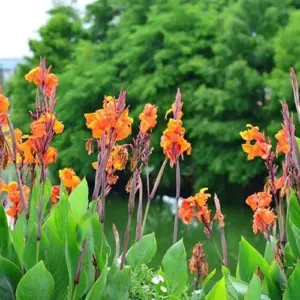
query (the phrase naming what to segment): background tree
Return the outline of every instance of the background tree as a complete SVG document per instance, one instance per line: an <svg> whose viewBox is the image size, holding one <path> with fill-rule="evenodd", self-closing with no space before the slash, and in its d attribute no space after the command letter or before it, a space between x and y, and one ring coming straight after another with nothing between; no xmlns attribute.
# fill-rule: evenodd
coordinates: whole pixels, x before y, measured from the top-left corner
<svg viewBox="0 0 300 300"><path fill-rule="evenodd" d="M157 167L161 161L160 136L165 126L164 115L175 95L177 88L181 88L184 104L184 123L193 146L192 156L183 163L183 185L190 191L190 186L216 186L219 191L230 184L241 186L255 182L255 178L261 175L262 170L259 164L246 164L244 155L240 149L241 141L239 133L247 123L257 124L272 134L279 127L274 125L280 117L279 100L292 94L288 80L288 69L290 65L297 65L298 43L296 38L298 14L296 1L282 0L195 1L173 0L98 0L87 6L84 22L79 18L77 12L69 7L58 7L52 11L49 22L40 29L41 40L29 42L34 55L21 67L12 82L10 92L14 101L28 107L34 98L24 100L23 93L24 89L23 76L33 64L37 64L41 55L46 55L49 63L54 64L54 71L60 75L58 110L59 118L64 121L66 131L58 141L60 150L58 167L74 165L77 172L92 179L93 171L90 164L95 158L87 155L83 145L88 136L83 113L93 111L100 107L104 95L117 95L121 88L127 89L132 114L137 116L145 103L150 102L159 106L159 125L155 130L153 137L155 149L151 162ZM175 173L169 170L164 177L164 186L169 187ZM25 117L19 112L16 117L19 123L24 123Z"/></svg>

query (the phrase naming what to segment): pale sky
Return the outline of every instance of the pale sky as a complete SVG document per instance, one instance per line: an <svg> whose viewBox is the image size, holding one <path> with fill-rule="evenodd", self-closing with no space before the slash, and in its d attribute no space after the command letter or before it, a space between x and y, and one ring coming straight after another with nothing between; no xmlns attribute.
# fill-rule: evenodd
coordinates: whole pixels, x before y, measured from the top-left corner
<svg viewBox="0 0 300 300"><path fill-rule="evenodd" d="M30 55L28 44L28 40L31 38L36 38L39 27L45 24L47 20L47 12L52 6L52 0L0 0L0 58L17 58L22 57L25 55ZM83 9L85 4L93 1L91 0L77 0L77 6L81 9ZM70 3L72 0L65 0L60 2Z"/></svg>

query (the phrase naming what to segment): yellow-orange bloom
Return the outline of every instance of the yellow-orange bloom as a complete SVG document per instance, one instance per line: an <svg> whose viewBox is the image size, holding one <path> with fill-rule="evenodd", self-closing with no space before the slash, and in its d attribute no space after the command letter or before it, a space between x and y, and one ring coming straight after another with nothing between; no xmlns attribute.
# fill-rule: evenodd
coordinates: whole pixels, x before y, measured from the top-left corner
<svg viewBox="0 0 300 300"><path fill-rule="evenodd" d="M291 150L289 140L289 136L288 129L285 127L282 128L275 136L276 140L277 138L278 143L276 148L276 152L277 154L281 152L285 153L285 154L290 152Z"/></svg>
<svg viewBox="0 0 300 300"><path fill-rule="evenodd" d="M4 96L5 95L0 94L0 125L2 130L4 131L8 131L9 129L7 119L7 115L8 109L10 105L9 99Z"/></svg>
<svg viewBox="0 0 300 300"><path fill-rule="evenodd" d="M195 196L188 197L188 198L183 200L181 207L179 209L179 215L184 222L190 223L193 217L197 218L201 223L210 223L211 219L210 218L210 211L207 206L207 200L211 195L205 192L209 189L207 188L202 188Z"/></svg>
<svg viewBox="0 0 300 300"><path fill-rule="evenodd" d="M33 83L36 85L40 85L44 82L45 86L46 94L49 98L52 95L53 89L57 87L59 83L58 79L56 75L52 73L49 73L49 70L46 70L46 74L44 75L41 67L36 67L31 70L25 75L25 78L28 82Z"/></svg>
<svg viewBox="0 0 300 300"><path fill-rule="evenodd" d="M25 75L25 78L28 82L33 83L37 85L40 85L42 83L43 77L42 71L40 67L36 67L31 70Z"/></svg>
<svg viewBox="0 0 300 300"><path fill-rule="evenodd" d="M244 140L246 140L246 144L242 144L243 151L247 153L248 155L247 159L250 160L254 159L256 157L260 157L266 160L270 153L270 152L272 145L267 142L263 133L259 132L259 129L256 125L255 127L249 124L245 125L248 129L239 133Z"/></svg>
<svg viewBox="0 0 300 300"><path fill-rule="evenodd" d="M7 113L8 109L10 105L9 99L4 96L5 95L0 94L0 111L1 115L3 113Z"/></svg>
<svg viewBox="0 0 300 300"><path fill-rule="evenodd" d="M142 113L139 114L139 118L141 121L140 125L140 129L142 133L146 133L148 130L152 129L156 126L157 122L157 106L155 106L151 104L147 103L149 104L146 104L144 109Z"/></svg>
<svg viewBox="0 0 300 300"><path fill-rule="evenodd" d="M59 170L59 177L65 186L67 188L71 190L72 191L80 182L81 181L79 177L77 176L72 168L66 168L62 170Z"/></svg>
<svg viewBox="0 0 300 300"><path fill-rule="evenodd" d="M44 163L46 167L49 166L49 165L54 163L57 159L57 149L53 147L49 147L46 151L46 153L44 155L43 160L44 158Z"/></svg>
<svg viewBox="0 0 300 300"><path fill-rule="evenodd" d="M168 123L167 129L163 132L163 134L161 138L161 146L163 149L164 154L170 159L170 163L172 167L173 166L181 155L182 157L185 152L189 155L191 152L191 144L184 138L185 130L182 126L182 121L179 119L170 119Z"/></svg>
<svg viewBox="0 0 300 300"><path fill-rule="evenodd" d="M21 153L21 155L23 158L24 165L25 164L29 164L38 163L38 160L36 150L34 143L34 139L31 137L29 137L26 141L19 145L18 149Z"/></svg>
<svg viewBox="0 0 300 300"><path fill-rule="evenodd" d="M262 208L267 207L271 204L272 200L272 196L270 193L264 192L258 192L260 193L256 193L250 196L246 199L246 204L250 206L253 211L257 209L258 208Z"/></svg>
<svg viewBox="0 0 300 300"><path fill-rule="evenodd" d="M43 137L47 135L47 128L51 127L54 132L54 133L59 134L63 131L64 127L62 123L57 120L54 114L46 113L41 116L37 121L32 122L31 126L32 133L34 137L39 138Z"/></svg>
<svg viewBox="0 0 300 300"><path fill-rule="evenodd" d="M195 200L199 206L201 206L205 205L209 197L211 197L211 194L206 194L206 191L209 189L207 188L202 188L195 196Z"/></svg>
<svg viewBox="0 0 300 300"><path fill-rule="evenodd" d="M113 132L117 141L123 140L128 137L131 133L131 126L134 120L129 116L128 108L121 112L117 112L116 107L116 99L110 96L105 98L103 106L103 109L98 110L94 113L89 113L84 115L86 119L86 126L92 130L92 134L94 138L100 139L106 133L111 133Z"/></svg>
<svg viewBox="0 0 300 300"><path fill-rule="evenodd" d="M253 231L255 234L259 232L264 233L266 233L273 225L276 219L276 217L274 213L268 208L269 209L263 208L258 208L255 213L253 217Z"/></svg>

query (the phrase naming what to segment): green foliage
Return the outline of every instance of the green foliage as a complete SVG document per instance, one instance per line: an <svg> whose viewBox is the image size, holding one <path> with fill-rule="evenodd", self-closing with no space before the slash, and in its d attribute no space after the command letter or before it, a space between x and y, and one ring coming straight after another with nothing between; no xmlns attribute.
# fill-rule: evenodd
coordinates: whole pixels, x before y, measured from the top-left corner
<svg viewBox="0 0 300 300"><path fill-rule="evenodd" d="M8 251L9 243L9 236L8 225L5 212L3 207L1 204L0 209L0 237L1 235L0 244L0 255L6 256Z"/></svg>
<svg viewBox="0 0 300 300"><path fill-rule="evenodd" d="M43 262L41 261L34 266L35 267L30 268L20 281L17 288L16 294L17 300L27 300L31 299L34 300L38 300L43 299L48 300L52 299L54 288L55 283L53 278L50 272L46 268Z"/></svg>
<svg viewBox="0 0 300 300"><path fill-rule="evenodd" d="M157 249L157 247L154 233L143 236L140 241L133 245L128 251L126 257L127 262L134 268L139 268L142 264L146 264L150 262L155 254Z"/></svg>
<svg viewBox="0 0 300 300"><path fill-rule="evenodd" d="M168 250L164 256L162 263L163 270L167 281L167 285L171 295L181 296L185 292L187 283L188 276L187 274L186 253L185 249L182 239L176 243L170 248Z"/></svg>
<svg viewBox="0 0 300 300"><path fill-rule="evenodd" d="M50 16L48 23L39 30L40 39L29 42L34 56L20 66L9 87L8 94L12 99L16 124L28 132L27 115L23 108L33 109L35 95L24 81L24 74L39 61L41 56L45 56L60 78L57 103L58 117L65 125L65 132L57 138L56 146L60 148L58 168L72 165L81 176L86 176L89 182L92 178L93 171L90 165L96 157L85 154L84 140L89 136L82 113L96 110L105 95L118 95L120 88L127 88L132 115L137 116L145 103L150 102L159 105L159 123L153 135L154 151L150 164L157 167L163 161L159 141L164 127L163 116L175 94L177 87L182 89L184 105L184 123L187 129L187 137L191 140L193 148L191 159L187 158L182 168L183 185L196 187L216 184L219 191L230 183L245 185L262 172L261 165L256 161L249 166L245 160L245 154L240 151L241 140L238 133L249 123L267 127L271 135L280 127L273 122L269 125L266 120L279 120L278 101L291 96L287 70L292 65L297 66L298 49L297 26L298 15L297 4L289 0L188 1L176 0L152 1L96 0L87 6L86 14L82 20L76 11L69 7L57 7L49 12ZM163 186L169 186L173 174L169 169L163 179Z"/></svg>

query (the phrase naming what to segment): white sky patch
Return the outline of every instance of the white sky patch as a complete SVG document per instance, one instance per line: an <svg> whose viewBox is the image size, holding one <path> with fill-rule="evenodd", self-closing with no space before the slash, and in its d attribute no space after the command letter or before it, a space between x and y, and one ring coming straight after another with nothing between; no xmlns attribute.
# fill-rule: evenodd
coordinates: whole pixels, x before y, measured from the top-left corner
<svg viewBox="0 0 300 300"><path fill-rule="evenodd" d="M40 27L46 23L48 18L47 11L53 7L53 0L0 0L0 58L19 58L30 54L28 43L28 39L37 38L38 36L37 32ZM82 10L86 4L92 2L92 0L77 0L76 6ZM57 2L71 3L71 0L66 0L64 1L56 1Z"/></svg>

